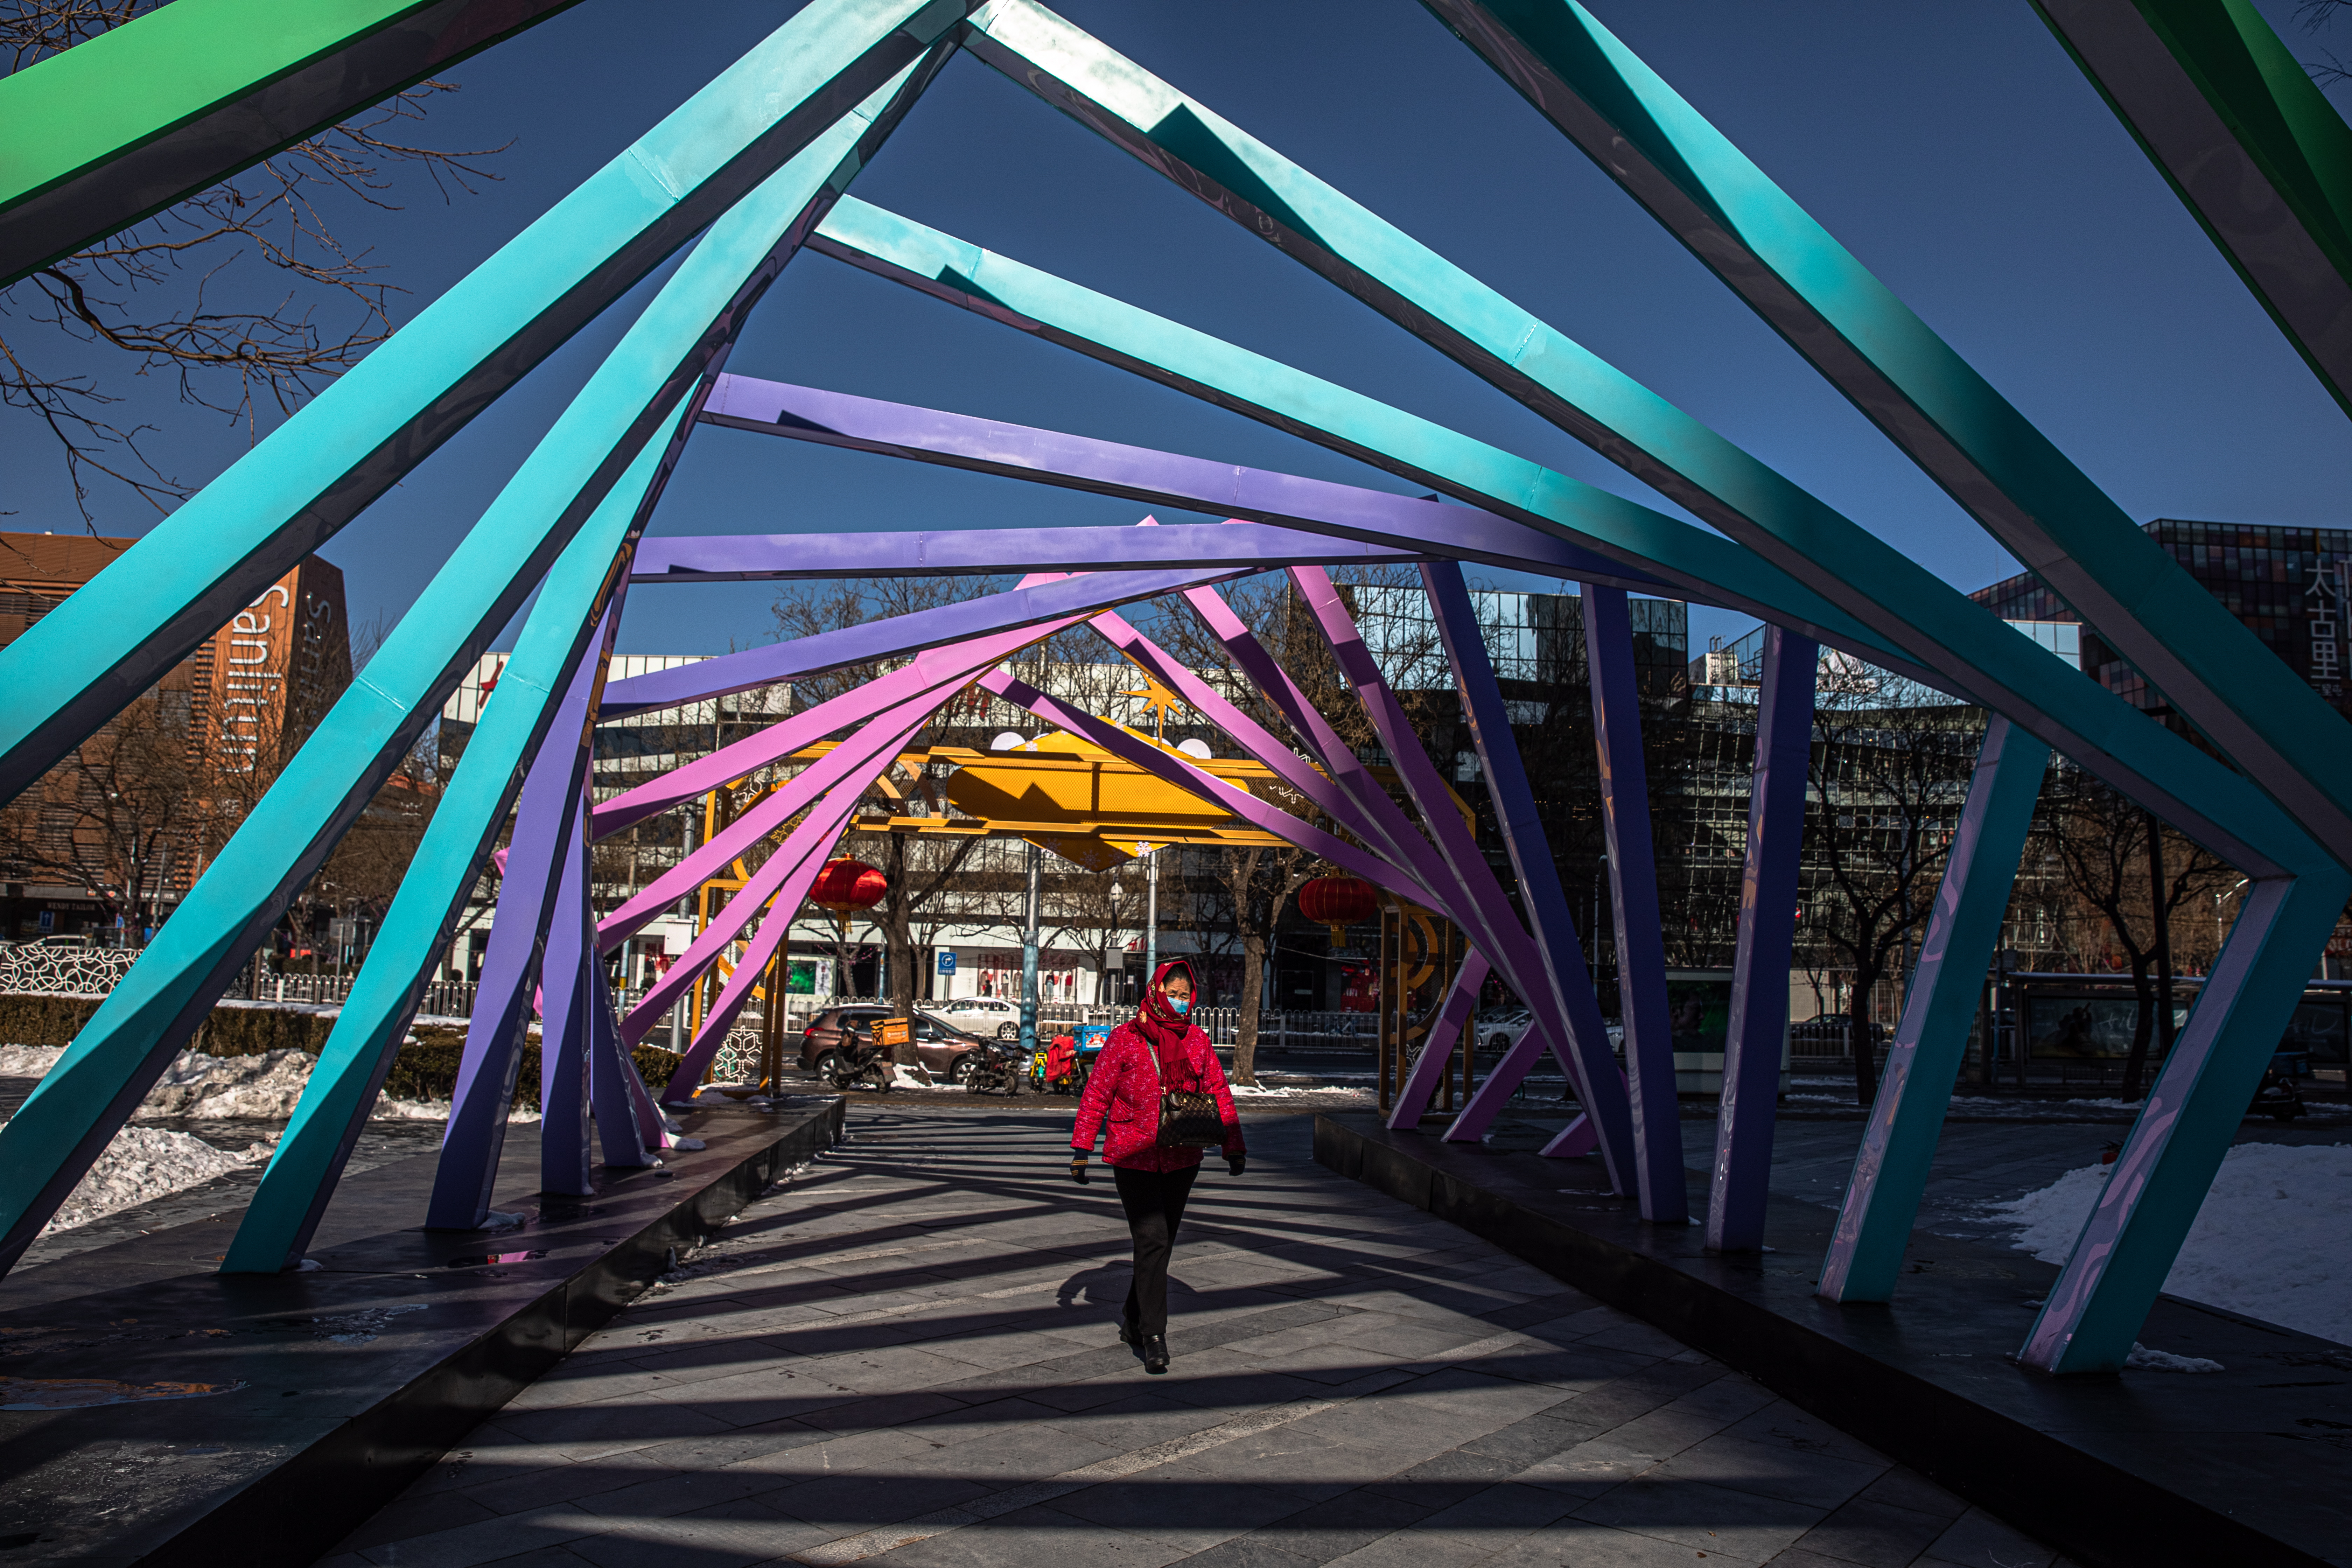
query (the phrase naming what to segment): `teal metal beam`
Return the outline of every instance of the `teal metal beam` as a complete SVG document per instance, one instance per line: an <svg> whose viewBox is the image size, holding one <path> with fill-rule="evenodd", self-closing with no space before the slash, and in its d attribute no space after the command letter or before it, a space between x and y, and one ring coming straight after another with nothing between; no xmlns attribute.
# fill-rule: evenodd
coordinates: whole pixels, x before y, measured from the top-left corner
<svg viewBox="0 0 2352 1568"><path fill-rule="evenodd" d="M173 667L267 585L312 552L597 313L884 84L922 59L934 70L969 0L815 0L458 283L0 654L0 798L13 796Z"/></svg>
<svg viewBox="0 0 2352 1568"><path fill-rule="evenodd" d="M2051 753L2049 748L1997 717L1988 726L1896 1029L1819 1280L1817 1294L1836 1301L1886 1301L1893 1295L1973 1023Z"/></svg>
<svg viewBox="0 0 2352 1568"><path fill-rule="evenodd" d="M984 315L1442 489L1473 503L1542 528L1565 529L1584 544L1669 579L1695 581L1717 602L1753 601L1783 593L1810 611L1766 610L1784 626L1853 621L1811 591L1749 553L1721 553L1723 542L1633 503L1580 490L1562 477L1303 374L848 198L820 226L812 247ZM1822 581L1841 595L1904 607L1883 612L1887 637L1937 672L1931 679L1998 711L2168 818L2296 907L2334 889L2338 909L2352 879L2266 795L2218 761L2158 724L1824 507L1798 539L1851 569L1862 586L1825 571ZM2210 1024L2189 1056L2175 1055L2176 1107L2193 1091L2199 1116L2143 1117L2126 1142L2154 1192L2202 1194L2225 1147L2203 1136L2174 1137L2183 1125L2242 1112L2245 1095L2227 1103L2241 1077L2267 1062L2301 989L2278 977L2309 973L2326 935L2298 918L2240 925L2227 947L2231 973L2262 978L2261 994L2200 996ZM2041 1334L2053 1370L2098 1370L2118 1342L2126 1352L2157 1289L2143 1268L2072 1295L2067 1315ZM2118 1234L2141 1219L2158 1250L2176 1218L2166 1200L2146 1212L2126 1200L2111 1217Z"/></svg>
<svg viewBox="0 0 2352 1568"><path fill-rule="evenodd" d="M900 115L927 73L909 66L767 181L698 246L558 420L387 640L17 1114L0 1127L0 1265L12 1262L94 1160L315 869L439 709L442 700L593 515L614 521L605 500L651 438L667 422L814 219ZM492 710L475 742L499 732L467 794L446 796L404 884L399 936L388 926L313 1075L298 1114L271 1166L307 1170L327 1192L351 1134L352 1104L379 1063L368 1050L382 1046L437 948L401 944L446 915L464 884L432 906L443 879L471 879L462 840L497 816L484 792L511 787L546 719L537 701L518 700L509 720ZM247 1225L275 1241L293 1242L325 1195L289 1175L257 1194ZM618 540L606 532L596 571L619 582ZM235 1266L276 1268L284 1257L257 1264L254 1246L240 1245ZM624 521L635 513L635 494L617 511ZM502 745L511 776L499 777Z"/></svg>
<svg viewBox="0 0 2352 1568"><path fill-rule="evenodd" d="M572 0L175 0L0 80L0 288L196 193L571 6Z"/></svg>
<svg viewBox="0 0 2352 1568"><path fill-rule="evenodd" d="M2147 728L2146 719L2046 650L2026 647L1996 618L1889 545L1482 282L1220 116L1030 0L995 0L974 16L966 48L1230 218L1403 327L1748 548L1895 648L1932 683L2014 716L2037 709L2050 686L2064 685L2085 716L2057 746L2102 776L2136 773L2125 790L2249 870L2279 863L2255 843L2234 843L2236 816L2172 797L2170 767L2129 769L2102 743L2108 733ZM2199 760L2202 777L2241 796L2243 783L2186 743L2158 749ZM1762 616L1839 647L1816 621L1766 610ZM2288 856L2298 833L2281 840Z"/></svg>
<svg viewBox="0 0 2352 1568"><path fill-rule="evenodd" d="M2042 433L1737 148L1574 0L1423 0L1559 130L1666 227L2024 564L2034 571L2337 860L2352 866L2352 726L2176 562ZM1654 461L1690 473L1672 449L1612 419ZM1735 529L1694 500L1684 500L1713 523Z"/></svg>
<svg viewBox="0 0 2352 1568"><path fill-rule="evenodd" d="M1059 345L1137 374L1641 568L1706 600L1738 607L2001 712L2155 811L2242 870L2270 875L2309 859L2311 843L2280 809L2225 765L2161 726L1885 544L1700 428L1691 437L1770 484L1798 510L1782 525L1801 550L1760 534L1851 606L1843 606L1737 543L1334 384L850 197L841 201L812 237L810 247ZM1443 279L1475 299L1485 288L1448 268ZM1812 559L1816 555L1855 574L1852 584Z"/></svg>

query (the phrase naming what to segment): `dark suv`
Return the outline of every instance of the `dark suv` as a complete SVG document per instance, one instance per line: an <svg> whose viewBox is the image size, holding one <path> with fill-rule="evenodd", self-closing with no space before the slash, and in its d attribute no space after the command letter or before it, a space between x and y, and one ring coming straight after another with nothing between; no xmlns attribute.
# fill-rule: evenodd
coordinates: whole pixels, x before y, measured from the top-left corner
<svg viewBox="0 0 2352 1568"><path fill-rule="evenodd" d="M912 1017L914 1043L918 1058L925 1068L956 1084L964 1081L972 1066L971 1054L983 1047L980 1039L916 1008ZM868 1003L824 1009L813 1015L803 1035L800 1059L802 1068L825 1077L820 1059L838 1048L846 1031L868 1035L879 1021L895 1016L887 1006Z"/></svg>

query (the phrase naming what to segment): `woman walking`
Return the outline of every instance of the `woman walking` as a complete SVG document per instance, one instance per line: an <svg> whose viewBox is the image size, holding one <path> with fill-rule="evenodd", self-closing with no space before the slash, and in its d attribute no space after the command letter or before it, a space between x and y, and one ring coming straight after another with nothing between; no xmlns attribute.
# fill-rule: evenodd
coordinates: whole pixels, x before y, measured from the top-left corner
<svg viewBox="0 0 2352 1568"><path fill-rule="evenodd" d="M1109 1124L1104 1152L1130 1228L1134 1251L1133 1280L1123 1310L1120 1338L1141 1352L1148 1373L1167 1371L1167 1270L1177 1229L1202 1157L1202 1148L1162 1142L1163 1094L1171 1091L1212 1094L1223 1131L1223 1154L1235 1177L1245 1170L1245 1150L1230 1089L1206 1033L1189 1020L1196 989L1189 963L1175 959L1157 971L1133 1020L1111 1032L1085 1085L1073 1133L1072 1179L1086 1184L1090 1154L1098 1131Z"/></svg>

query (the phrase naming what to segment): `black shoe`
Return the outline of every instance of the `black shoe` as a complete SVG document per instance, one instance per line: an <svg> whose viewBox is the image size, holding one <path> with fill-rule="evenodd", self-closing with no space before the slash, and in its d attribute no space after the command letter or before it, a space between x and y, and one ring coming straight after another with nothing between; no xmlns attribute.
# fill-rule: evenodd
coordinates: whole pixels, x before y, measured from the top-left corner
<svg viewBox="0 0 2352 1568"><path fill-rule="evenodd" d="M1143 1341L1142 1349L1145 1369L1148 1373L1156 1375L1166 1373L1171 1363L1165 1337L1161 1335L1152 1335Z"/></svg>
<svg viewBox="0 0 2352 1568"><path fill-rule="evenodd" d="M1143 1342L1135 1325L1122 1317L1118 1329L1118 1337L1121 1343L1139 1350Z"/></svg>

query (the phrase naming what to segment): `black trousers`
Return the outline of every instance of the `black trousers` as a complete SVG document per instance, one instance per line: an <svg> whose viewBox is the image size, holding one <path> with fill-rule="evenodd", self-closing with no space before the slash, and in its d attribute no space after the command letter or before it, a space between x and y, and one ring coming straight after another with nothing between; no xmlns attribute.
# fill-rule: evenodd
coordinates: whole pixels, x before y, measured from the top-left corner
<svg viewBox="0 0 2352 1568"><path fill-rule="evenodd" d="M1198 1165L1165 1173L1113 1167L1115 1184L1130 1228L1134 1251L1133 1278L1123 1315L1133 1331L1142 1337L1165 1334L1167 1327L1167 1279L1174 1240L1189 1194L1200 1170Z"/></svg>

